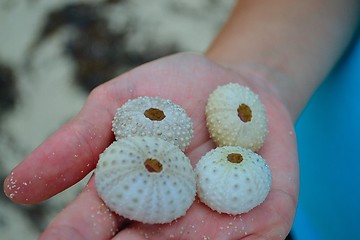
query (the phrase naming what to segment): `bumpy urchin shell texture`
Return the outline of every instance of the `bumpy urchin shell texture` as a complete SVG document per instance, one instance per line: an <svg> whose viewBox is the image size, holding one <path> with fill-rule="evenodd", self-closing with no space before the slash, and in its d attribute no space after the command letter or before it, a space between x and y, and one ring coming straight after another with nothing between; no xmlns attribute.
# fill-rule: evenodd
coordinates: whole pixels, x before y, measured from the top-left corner
<svg viewBox="0 0 360 240"><path fill-rule="evenodd" d="M176 146L159 138L135 136L118 140L112 143L101 155L95 171L95 182L98 193L108 207L120 215L130 219L140 221L144 223L166 223L171 221L184 215L194 200L196 192L195 174L189 160L181 150Z"/></svg>
<svg viewBox="0 0 360 240"><path fill-rule="evenodd" d="M234 83L230 83L224 86L220 86L209 96L206 108L206 112L207 126L210 132L210 136L218 146L241 146L255 151L261 148L264 143L268 131L267 124L266 112L264 107L257 95L247 87Z"/></svg>
<svg viewBox="0 0 360 240"><path fill-rule="evenodd" d="M131 136L152 136L159 137L178 146L183 152L187 148L191 141L193 132L191 119L186 114L185 110L178 105L168 100L157 97L140 97L128 101L121 107L117 111L112 123L112 129L117 140L123 138Z"/></svg>
<svg viewBox="0 0 360 240"><path fill-rule="evenodd" d="M210 151L202 157L196 166L195 171L197 179L197 190L200 200L210 207L210 208L219 212L234 215L244 213L249 211L264 201L270 190L272 178L270 169L262 157L248 149L243 148L239 146L226 146L224 147L219 147Z"/></svg>

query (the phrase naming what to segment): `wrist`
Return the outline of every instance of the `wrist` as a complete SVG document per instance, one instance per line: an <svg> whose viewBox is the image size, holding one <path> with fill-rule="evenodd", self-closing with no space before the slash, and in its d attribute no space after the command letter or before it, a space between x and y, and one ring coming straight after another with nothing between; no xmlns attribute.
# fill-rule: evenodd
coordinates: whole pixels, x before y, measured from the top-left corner
<svg viewBox="0 0 360 240"><path fill-rule="evenodd" d="M286 107L294 122L308 100L321 82L327 75L343 53L356 29L358 21L358 12L360 5L358 1L351 0L341 1L330 1L324 5L325 0L295 2L279 0L264 3L259 1L239 1L229 19L213 42L205 55L210 59L225 67L230 68L242 75L244 71L253 78L259 78L258 82L263 84L276 94Z"/></svg>

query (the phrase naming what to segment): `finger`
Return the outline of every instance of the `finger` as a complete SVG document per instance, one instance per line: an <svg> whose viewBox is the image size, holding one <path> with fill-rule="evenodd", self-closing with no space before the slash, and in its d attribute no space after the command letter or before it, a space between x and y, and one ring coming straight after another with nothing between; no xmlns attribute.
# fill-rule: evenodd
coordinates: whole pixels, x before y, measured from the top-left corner
<svg viewBox="0 0 360 240"><path fill-rule="evenodd" d="M221 214L212 210L202 203L196 198L194 202L186 214L186 215L175 220L170 223L162 224L145 224L138 222L132 222L127 228L120 231L113 239L116 240L129 239L133 240L148 239L198 239L240 239L253 233L255 228L251 221L251 217L247 214L239 216L234 216L226 214Z"/></svg>
<svg viewBox="0 0 360 240"><path fill-rule="evenodd" d="M212 228L212 229L204 227L207 225L207 221L211 222L215 225L223 221L217 219L217 214L213 214L214 212L207 207L196 199L188 210L187 209L186 215L179 218L169 223L161 224L144 224L140 222L131 222L126 229L121 230L113 239L116 240L127 239L131 240L150 239L204 239L204 236L215 236L218 229ZM220 239L215 237L214 237L210 239Z"/></svg>
<svg viewBox="0 0 360 240"><path fill-rule="evenodd" d="M57 216L40 237L41 240L52 239L84 239L88 240L95 239L109 239L117 233L119 228L125 221L123 218L110 211L98 196L95 187L94 178L91 178L89 182L80 195Z"/></svg>
<svg viewBox="0 0 360 240"><path fill-rule="evenodd" d="M6 179L4 183L4 189L7 196L15 202L31 204L47 199L77 182L89 173L95 166L97 162L99 154L110 144L113 139L113 135L111 131L111 123L114 113L119 105L128 98L126 90L119 93L115 100L112 94L107 94L106 86L93 92L88 99L85 105L78 115L74 119L57 131L36 149L22 162L16 167ZM120 82L121 88L126 89L126 81Z"/></svg>

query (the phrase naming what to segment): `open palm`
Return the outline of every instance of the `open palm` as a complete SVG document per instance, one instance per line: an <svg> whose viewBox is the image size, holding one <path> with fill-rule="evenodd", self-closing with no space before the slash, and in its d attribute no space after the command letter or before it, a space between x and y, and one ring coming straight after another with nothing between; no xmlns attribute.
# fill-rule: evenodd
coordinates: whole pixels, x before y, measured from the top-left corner
<svg viewBox="0 0 360 240"><path fill-rule="evenodd" d="M7 195L15 202L32 204L44 200L73 185L89 173L96 165L99 154L115 139L111 130L111 122L117 108L128 100L141 96L157 96L171 100L184 108L193 121L194 137L186 152L194 167L199 158L215 146L209 137L205 121L205 105L209 94L219 85L234 82L249 86L259 95L267 111L269 131L265 144L259 152L268 163L272 171L273 180L271 190L264 203L247 213L235 216L214 212L196 199L185 216L169 224L153 225L130 221L111 212L97 195L93 176L80 195L61 212L40 237L55 239L222 239L283 239L291 227L296 208L298 187L298 172L296 142L290 118L284 106L276 95L259 79L249 77L248 74L239 74L210 62L203 57L191 54L178 54L143 65L100 86L92 92L80 113L71 121L55 133L27 157L10 175L5 181L4 186Z"/></svg>

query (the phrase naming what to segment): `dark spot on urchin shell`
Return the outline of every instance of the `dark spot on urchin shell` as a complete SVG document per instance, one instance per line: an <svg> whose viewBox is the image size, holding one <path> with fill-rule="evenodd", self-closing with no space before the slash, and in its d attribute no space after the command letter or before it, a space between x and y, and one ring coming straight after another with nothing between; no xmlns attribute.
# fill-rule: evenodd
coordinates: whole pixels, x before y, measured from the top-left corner
<svg viewBox="0 0 360 240"><path fill-rule="evenodd" d="M237 164L242 162L243 160L243 158L241 154L237 153L231 153L227 155L227 160L232 163L236 163Z"/></svg>
<svg viewBox="0 0 360 240"><path fill-rule="evenodd" d="M153 121L160 121L164 119L166 117L163 111L159 109L155 108L150 108L144 111L144 116L149 119Z"/></svg>
<svg viewBox="0 0 360 240"><path fill-rule="evenodd" d="M123 1L109 1L94 3L74 3L68 4L61 8L56 9L48 14L45 23L37 39L33 45L33 50L51 35L65 27L70 27L74 29L75 33L66 42L64 46L65 52L74 60L75 66L75 75L76 81L85 91L90 91L97 86L132 68L155 59L180 51L173 42L164 46L163 45L156 47L156 43L148 41L144 44L152 47L145 47L143 52L134 51L128 48L128 42L132 34L136 31L136 27L141 21L134 18L128 18L123 26L115 31L110 29L108 20L105 16L106 12L106 7L110 4L114 4L121 5Z"/></svg>
<svg viewBox="0 0 360 240"><path fill-rule="evenodd" d="M248 122L252 120L252 111L250 107L248 105L244 104L240 104L238 108L237 107L238 117L244 122Z"/></svg>
<svg viewBox="0 0 360 240"><path fill-rule="evenodd" d="M162 171L163 167L161 163L156 159L152 158L147 158L149 159L146 159L144 163L145 167L146 168L148 172L153 173L158 173Z"/></svg>

